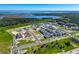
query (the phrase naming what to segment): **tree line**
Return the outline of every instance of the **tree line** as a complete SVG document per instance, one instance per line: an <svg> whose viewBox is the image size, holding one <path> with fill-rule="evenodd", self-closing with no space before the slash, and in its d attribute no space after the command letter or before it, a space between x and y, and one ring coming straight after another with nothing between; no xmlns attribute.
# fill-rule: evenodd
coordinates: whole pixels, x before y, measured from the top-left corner
<svg viewBox="0 0 79 59"><path fill-rule="evenodd" d="M2 18L4 19L0 20L0 27L8 26L13 25L25 23L30 23L35 21L39 21L39 19L31 18Z"/></svg>

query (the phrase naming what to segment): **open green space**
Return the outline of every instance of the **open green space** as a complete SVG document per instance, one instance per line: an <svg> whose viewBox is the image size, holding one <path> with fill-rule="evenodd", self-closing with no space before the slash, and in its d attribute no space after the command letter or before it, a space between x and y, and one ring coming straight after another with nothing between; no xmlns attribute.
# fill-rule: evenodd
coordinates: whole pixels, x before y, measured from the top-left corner
<svg viewBox="0 0 79 59"><path fill-rule="evenodd" d="M23 40L19 40L17 44L18 46L30 43L33 43L34 41Z"/></svg>
<svg viewBox="0 0 79 59"><path fill-rule="evenodd" d="M71 41L67 39L62 39L60 40L56 40L56 41L45 44L37 46L32 46L34 47L27 48L27 53L32 54L51 54L54 53L52 54L56 53L65 52L70 50L74 48L75 48L71 43ZM74 44L75 44L75 43L74 42Z"/></svg>
<svg viewBox="0 0 79 59"><path fill-rule="evenodd" d="M12 36L7 33L7 32L3 30L1 31L0 32L0 53L9 53L10 51L10 46L12 42Z"/></svg>

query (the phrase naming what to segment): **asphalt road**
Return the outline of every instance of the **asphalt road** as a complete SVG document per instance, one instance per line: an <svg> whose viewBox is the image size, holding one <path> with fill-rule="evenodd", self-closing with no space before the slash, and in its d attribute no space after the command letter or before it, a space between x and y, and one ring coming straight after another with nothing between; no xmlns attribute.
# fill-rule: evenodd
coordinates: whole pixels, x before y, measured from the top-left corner
<svg viewBox="0 0 79 59"><path fill-rule="evenodd" d="M13 37L13 43L11 49L11 54L17 54L18 53L18 49L16 43L16 39L14 35Z"/></svg>

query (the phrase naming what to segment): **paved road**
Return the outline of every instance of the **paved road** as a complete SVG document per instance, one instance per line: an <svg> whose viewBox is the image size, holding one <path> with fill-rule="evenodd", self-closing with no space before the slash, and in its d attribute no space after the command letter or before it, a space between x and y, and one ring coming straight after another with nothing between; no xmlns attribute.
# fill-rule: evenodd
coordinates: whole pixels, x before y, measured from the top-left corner
<svg viewBox="0 0 79 59"><path fill-rule="evenodd" d="M13 43L11 49L11 54L17 54L18 53L18 49L16 43L16 39L13 35Z"/></svg>
<svg viewBox="0 0 79 59"><path fill-rule="evenodd" d="M29 32L32 36L33 34L33 36L36 41L36 43L39 43L40 45L41 42L37 37L35 34L30 31Z"/></svg>
<svg viewBox="0 0 79 59"><path fill-rule="evenodd" d="M16 43L16 39L14 35L12 33L8 32L13 38L13 42L11 47L10 50L11 48L10 53L13 54L17 54L18 52L17 44Z"/></svg>

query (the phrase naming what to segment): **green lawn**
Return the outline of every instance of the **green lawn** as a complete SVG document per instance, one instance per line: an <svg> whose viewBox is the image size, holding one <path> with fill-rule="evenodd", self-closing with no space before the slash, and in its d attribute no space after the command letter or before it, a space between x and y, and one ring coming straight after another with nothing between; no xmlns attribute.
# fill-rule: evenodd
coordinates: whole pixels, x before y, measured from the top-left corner
<svg viewBox="0 0 79 59"><path fill-rule="evenodd" d="M46 44L45 44L38 46L34 46L30 48L27 48L28 52L26 53L33 54L51 54L54 53L52 54L62 52L64 51L62 50L67 51L68 51L74 48L76 48L72 46L70 41L67 39L62 39L57 41L56 41Z"/></svg>
<svg viewBox="0 0 79 59"><path fill-rule="evenodd" d="M4 31L0 31L0 53L9 53L10 49L9 51L10 48L9 48L12 42L12 38L11 35L10 35L6 32L3 30Z"/></svg>
<svg viewBox="0 0 79 59"><path fill-rule="evenodd" d="M29 43L33 43L35 41L30 41L24 40L20 40L17 42L20 42L16 45L21 46L19 45L24 45Z"/></svg>

